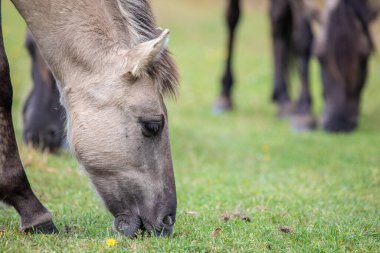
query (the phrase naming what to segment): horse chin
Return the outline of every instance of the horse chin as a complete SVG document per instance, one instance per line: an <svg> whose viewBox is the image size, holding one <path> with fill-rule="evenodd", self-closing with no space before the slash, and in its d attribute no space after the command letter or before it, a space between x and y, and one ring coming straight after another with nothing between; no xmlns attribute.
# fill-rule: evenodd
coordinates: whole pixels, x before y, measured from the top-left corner
<svg viewBox="0 0 380 253"><path fill-rule="evenodd" d="M332 133L350 133L356 130L358 126L357 120L348 118L349 119L343 118L338 118L334 119L330 119L324 122L323 123L323 127L325 131Z"/></svg>

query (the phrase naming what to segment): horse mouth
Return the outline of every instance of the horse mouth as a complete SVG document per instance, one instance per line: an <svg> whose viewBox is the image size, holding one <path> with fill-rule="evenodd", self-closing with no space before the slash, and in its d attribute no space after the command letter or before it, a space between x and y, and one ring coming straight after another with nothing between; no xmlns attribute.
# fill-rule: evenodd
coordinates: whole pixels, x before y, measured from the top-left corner
<svg viewBox="0 0 380 253"><path fill-rule="evenodd" d="M146 222L142 221L142 225L141 227L143 236L144 235L149 235L159 237L166 237L170 236L173 232L173 226L162 225L158 226L153 226Z"/></svg>
<svg viewBox="0 0 380 253"><path fill-rule="evenodd" d="M24 131L23 136L24 142L28 145L34 148L42 151L46 151L52 153L58 153L62 147L63 148L64 148L66 144L65 145L66 142L64 138L56 138L52 139L38 133L33 133L30 131Z"/></svg>
<svg viewBox="0 0 380 253"><path fill-rule="evenodd" d="M158 226L154 225L140 217L134 217L132 218L125 215L120 215L115 218L114 225L114 229L125 236L129 238L135 238L139 236L147 236L166 237L170 236L173 232L173 226L161 225Z"/></svg>

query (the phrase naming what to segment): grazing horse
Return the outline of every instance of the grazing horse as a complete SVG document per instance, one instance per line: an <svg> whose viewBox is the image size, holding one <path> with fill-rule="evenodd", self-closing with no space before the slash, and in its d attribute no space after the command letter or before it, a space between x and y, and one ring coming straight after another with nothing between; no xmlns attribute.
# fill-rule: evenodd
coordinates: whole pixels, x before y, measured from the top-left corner
<svg viewBox="0 0 380 253"><path fill-rule="evenodd" d="M68 140L75 156L87 172L91 181L108 209L114 217L114 226L116 230L129 237L133 237L139 229L150 231L156 235L168 235L172 233L176 212L176 193L169 138L167 113L163 99L165 93L173 94L178 82L176 69L174 63L166 49L169 31L156 28L149 0L11 0L25 21L59 85L61 100L66 110L68 125ZM12 103L12 89L7 58L4 49L2 31L0 31L0 200L14 207L21 216L21 229L25 231L34 231L47 233L56 231L50 212L43 206L32 191L20 160L12 123L11 107Z"/></svg>
<svg viewBox="0 0 380 253"><path fill-rule="evenodd" d="M274 63L274 86L272 98L278 105L278 115L282 117L288 115L290 111L293 127L297 130L307 130L316 127L316 122L312 114L312 101L309 86L309 62L313 49L320 61L324 91L325 109L321 121L324 129L333 132L349 132L356 129L359 112L361 92L364 86L367 75L367 67L369 58L374 48L369 28L369 24L379 12L379 7L370 6L369 0L326 0L326 6L324 16L308 0L271 0L270 13L272 32ZM240 16L240 0L230 0L227 12L227 21L229 29L228 46L228 54L225 72L222 79L222 91L215 105L216 112L222 112L233 108L231 93L233 82L232 59L235 32ZM288 74L289 64L292 59L296 60L300 74L302 84L299 99L293 108L288 91ZM322 27L318 39L314 39L311 24L311 19L319 19Z"/></svg>
<svg viewBox="0 0 380 253"><path fill-rule="evenodd" d="M323 129L332 132L351 132L357 128L360 111L361 95L366 82L367 77L369 57L374 50L374 45L369 27L370 23L375 17L378 12L367 0L329 0L321 23L321 31L316 41L315 48L315 53L319 60L321 68L321 75L323 83L324 110L321 121Z"/></svg>
<svg viewBox="0 0 380 253"><path fill-rule="evenodd" d="M299 70L302 84L299 99L293 111L294 115L303 117L306 126L313 127L314 123L311 113L311 97L309 87L309 77L308 73L309 65L312 49L313 35L310 23L305 11L303 3L297 0L272 0L270 7L270 18L272 30L273 51L274 59L274 86L272 98L274 102L278 104L280 117L286 117L292 109L290 96L288 90L288 72L290 63L292 58L296 59ZM216 112L221 112L233 109L231 90L234 82L232 66L233 50L235 36L235 32L240 16L240 0L230 0L227 10L227 20L229 32L228 41L228 55L224 74L222 80L222 91L215 105Z"/></svg>
<svg viewBox="0 0 380 253"><path fill-rule="evenodd" d="M60 94L54 77L42 56L30 32L28 32L25 45L31 58L32 63L32 67L31 71L33 83L33 87L27 98L23 108L23 139L28 144L30 143L33 147L40 148L44 150L54 151L58 149L66 143L65 124L65 112L63 106L59 103Z"/></svg>

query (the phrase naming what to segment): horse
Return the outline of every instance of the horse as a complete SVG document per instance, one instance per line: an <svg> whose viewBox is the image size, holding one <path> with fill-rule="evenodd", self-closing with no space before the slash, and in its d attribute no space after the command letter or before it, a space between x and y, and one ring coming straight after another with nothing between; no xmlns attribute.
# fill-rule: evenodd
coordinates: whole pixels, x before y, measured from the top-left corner
<svg viewBox="0 0 380 253"><path fill-rule="evenodd" d="M312 52L313 34L310 21L306 13L304 6L301 1L287 0L272 0L270 4L270 18L273 49L274 67L272 100L278 105L278 116L282 118L289 116L290 112L298 121L299 127L311 128L315 128L315 121L311 111L312 103L309 86L309 64ZM228 28L228 53L224 72L221 83L221 92L214 106L215 111L219 113L233 109L233 102L231 93L234 82L234 76L232 66L233 53L235 33L241 14L240 0L230 0L227 9L226 16ZM288 89L288 82L289 69L293 58L296 61L302 85L299 98L294 108L292 104Z"/></svg>
<svg viewBox="0 0 380 253"><path fill-rule="evenodd" d="M175 95L178 84L178 76L176 66L167 49L169 31L156 27L149 0L32 0L28 1L12 0L16 8L26 22L43 56L57 81L61 96L61 101L66 111L68 126L67 137L74 155L83 167L107 208L114 218L114 229L128 237L134 237L140 229L156 235L169 236L172 232L175 221L177 200L169 138L168 117L164 101L164 95ZM21 217L21 230L26 232L53 233L57 231L51 213L43 205L32 191L19 156L12 120L12 88L9 71L9 66L4 48L2 28L0 30L0 200L14 207Z"/></svg>
<svg viewBox="0 0 380 253"><path fill-rule="evenodd" d="M373 44L368 24L376 17L379 8L370 5L368 1L350 0L327 0L324 15L309 2L304 0L271 0L270 7L270 18L272 30L272 38L274 62L274 81L272 99L278 106L278 115L282 118L290 115L293 127L297 131L313 130L318 124L312 112L312 99L309 86L309 64L312 54L317 55L321 68L324 91L325 109L321 120L322 128L329 132L349 132L356 129L360 102L360 95L366 79L368 60L373 50ZM234 109L231 96L231 92L234 81L232 67L232 61L235 32L240 16L240 0L230 0L227 9L227 22L229 30L228 45L228 52L225 70L222 79L222 89L214 107L218 113ZM288 72L292 59L296 59L302 84L298 101L293 106L288 91ZM320 33L317 40L310 24L323 16L326 22L322 22L321 27L325 32ZM334 11L336 6L339 6L338 11Z"/></svg>
<svg viewBox="0 0 380 253"><path fill-rule="evenodd" d="M369 0L332 0L327 2L327 6L323 14L319 13L320 32L316 40L315 46L314 50L320 64L321 74L323 85L324 110L321 119L321 124L324 129L329 132L353 132L358 126L358 120L360 113L361 95L366 83L368 72L369 59L375 48L369 26L371 22L375 19L379 11L380 6L370 5Z"/></svg>
<svg viewBox="0 0 380 253"><path fill-rule="evenodd" d="M33 86L32 89L28 95L23 107L22 117L23 121L23 139L26 144L31 144L33 147L54 152L66 144L65 119L66 121L65 110L59 101L60 95L55 79L35 42L30 31L28 31L26 37L25 46L31 59L31 74L33 82Z"/></svg>

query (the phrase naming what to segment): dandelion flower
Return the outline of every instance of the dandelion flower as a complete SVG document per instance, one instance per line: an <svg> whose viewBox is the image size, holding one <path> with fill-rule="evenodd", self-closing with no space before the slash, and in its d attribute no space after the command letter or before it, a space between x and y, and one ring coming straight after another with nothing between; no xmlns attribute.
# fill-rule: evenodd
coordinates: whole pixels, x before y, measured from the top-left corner
<svg viewBox="0 0 380 253"><path fill-rule="evenodd" d="M266 154L269 153L269 146L265 144L263 145L262 146L262 152Z"/></svg>
<svg viewBox="0 0 380 253"><path fill-rule="evenodd" d="M264 155L263 158L263 160L267 162L270 161L271 161L271 157L268 155Z"/></svg>
<svg viewBox="0 0 380 253"><path fill-rule="evenodd" d="M107 247L108 246L110 246L111 247L115 245L116 244L116 240L112 238L110 238L106 240Z"/></svg>

